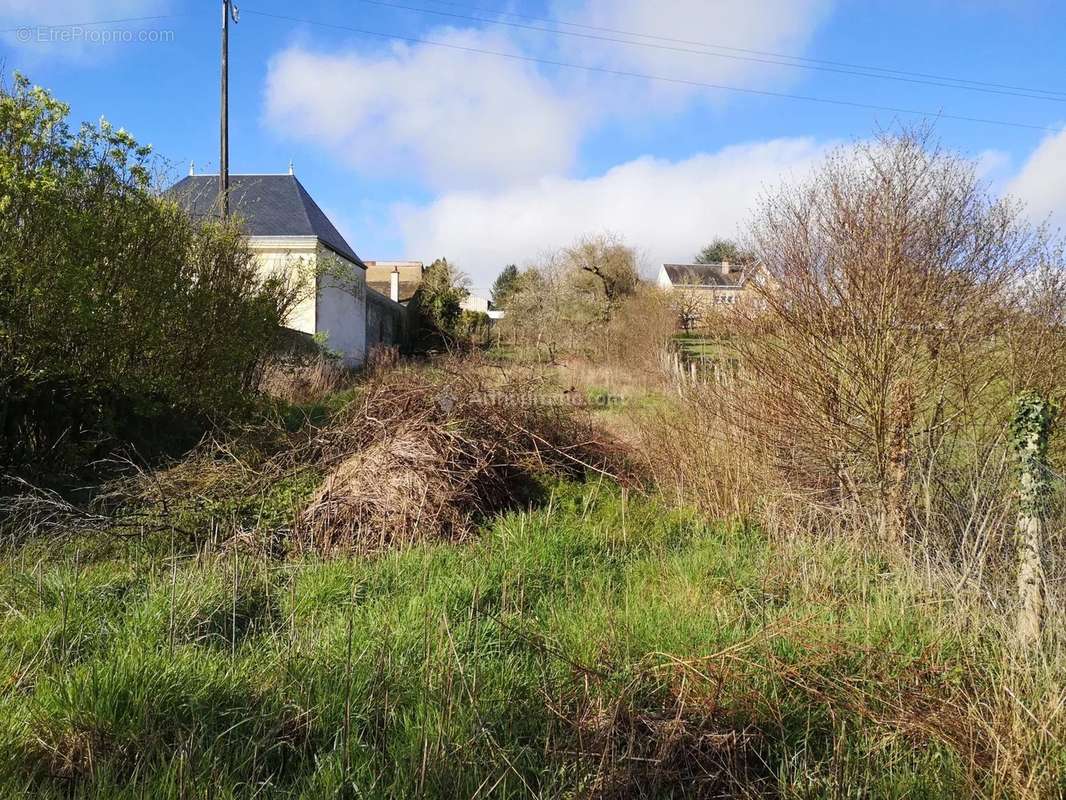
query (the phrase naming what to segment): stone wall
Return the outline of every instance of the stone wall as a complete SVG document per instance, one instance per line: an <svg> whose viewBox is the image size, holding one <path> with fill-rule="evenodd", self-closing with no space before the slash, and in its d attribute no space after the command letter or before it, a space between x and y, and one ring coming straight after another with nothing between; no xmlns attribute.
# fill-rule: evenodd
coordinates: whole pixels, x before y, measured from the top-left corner
<svg viewBox="0 0 1066 800"><path fill-rule="evenodd" d="M366 291L366 341L368 349L378 345L397 347L402 350L408 349L410 334L410 326L407 308L374 290L369 288Z"/></svg>

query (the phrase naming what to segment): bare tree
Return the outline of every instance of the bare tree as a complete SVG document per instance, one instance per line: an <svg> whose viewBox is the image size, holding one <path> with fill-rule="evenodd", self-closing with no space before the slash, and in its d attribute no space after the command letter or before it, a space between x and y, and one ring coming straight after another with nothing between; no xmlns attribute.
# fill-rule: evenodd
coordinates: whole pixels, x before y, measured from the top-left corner
<svg viewBox="0 0 1066 800"><path fill-rule="evenodd" d="M617 312L635 295L640 284L636 252L611 235L586 236L571 246L542 254L535 265L519 275L514 288L505 304L507 332L514 343L532 347L553 360L563 352L605 353L611 333L610 324Z"/></svg>
<svg viewBox="0 0 1066 800"><path fill-rule="evenodd" d="M570 275L577 297L585 300L592 308L597 309L602 321L607 322L624 299L634 293L639 283L639 276L636 252L611 233L583 237L562 251L565 269Z"/></svg>
<svg viewBox="0 0 1066 800"><path fill-rule="evenodd" d="M535 266L530 266L520 273L503 306L505 312L502 335L510 340L515 347L527 348L543 357L549 362L553 362L565 347L572 330L564 315L567 293L564 267L557 252L550 252L542 255Z"/></svg>
<svg viewBox="0 0 1066 800"><path fill-rule="evenodd" d="M695 291L689 291L682 288L677 288L670 294L670 305L674 312L678 325L687 333L696 329L709 310L708 300Z"/></svg>
<svg viewBox="0 0 1066 800"><path fill-rule="evenodd" d="M754 286L760 301L738 311L733 342L742 370L718 404L742 409L741 422L764 450L770 465L785 485L833 508L871 510L886 541L902 542L915 520L927 528L944 527L944 515L977 502L989 516L1006 514L1002 491L1010 461L1003 446L1011 396L1025 386L1055 383L1062 360L1064 337L1038 317L1037 305L1023 293L1053 262L1044 235L1021 222L1016 205L989 198L969 163L933 145L926 130L891 135L834 153L810 181L766 197L751 230L752 247L762 267ZM1047 333L1039 355L1007 333L1027 325ZM960 521L959 531L972 524L973 518Z"/></svg>

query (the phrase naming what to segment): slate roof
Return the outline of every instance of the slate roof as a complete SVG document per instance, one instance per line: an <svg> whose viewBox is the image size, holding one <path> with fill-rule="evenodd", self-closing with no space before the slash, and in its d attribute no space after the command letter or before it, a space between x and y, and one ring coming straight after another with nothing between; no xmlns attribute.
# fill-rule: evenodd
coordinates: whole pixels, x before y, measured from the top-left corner
<svg viewBox="0 0 1066 800"><path fill-rule="evenodd" d="M277 175L230 175L230 212L243 218L249 236L316 236L324 246L360 266L366 266L293 174ZM186 177L167 190L166 195L174 199L196 220L218 215L217 203L219 179L217 175L197 175Z"/></svg>
<svg viewBox="0 0 1066 800"><path fill-rule="evenodd" d="M664 264L663 266L673 286L683 286L695 288L738 288L743 285L745 278L745 270L743 265L731 265L729 274L723 274L723 264Z"/></svg>

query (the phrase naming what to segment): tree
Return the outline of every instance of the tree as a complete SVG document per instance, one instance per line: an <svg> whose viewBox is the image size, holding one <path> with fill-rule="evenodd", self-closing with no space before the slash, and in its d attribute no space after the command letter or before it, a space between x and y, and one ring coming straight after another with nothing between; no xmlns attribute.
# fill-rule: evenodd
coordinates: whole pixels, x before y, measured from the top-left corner
<svg viewBox="0 0 1066 800"><path fill-rule="evenodd" d="M737 264L751 263L752 258L751 254L741 250L734 241L717 237L695 257L695 264L715 264L726 262Z"/></svg>
<svg viewBox="0 0 1066 800"><path fill-rule="evenodd" d="M505 316L501 323L501 336L510 340L514 346L529 348L551 362L555 360L572 329L566 320L563 313L567 293L566 284L558 253L548 253L537 266L528 268L520 273L514 287L503 307Z"/></svg>
<svg viewBox="0 0 1066 800"><path fill-rule="evenodd" d="M753 285L760 302L736 311L729 345L743 369L706 406L708 414L732 413L781 486L843 516L874 520L885 540L898 546L919 528L936 536L968 537L983 514L1007 513L1006 431L1012 397L1026 387L1062 387L1062 307L1026 297L1052 264L1062 265L1043 233L1028 226L1013 203L991 198L970 163L934 145L924 129L883 136L873 142L835 152L808 181L767 196L753 223L750 235L766 277ZM960 552L960 540L945 541L946 552ZM963 508L972 508L977 517L964 517Z"/></svg>
<svg viewBox="0 0 1066 800"><path fill-rule="evenodd" d="M684 332L689 333L696 329L701 320L708 312L708 304L706 300L695 292L682 289L677 289L670 293L669 304L674 313L676 322Z"/></svg>
<svg viewBox="0 0 1066 800"><path fill-rule="evenodd" d="M605 338L610 336L610 324L618 312L636 293L640 285L636 253L612 235L584 236L569 247L546 252L539 259L537 265L520 273L503 307L506 312L503 331L515 344L533 347L546 356L549 361L564 353L582 352L604 354Z"/></svg>
<svg viewBox="0 0 1066 800"><path fill-rule="evenodd" d="M491 291L491 298L494 307L501 308L506 302L511 293L516 289L519 277L519 270L515 264L509 264L500 273L493 284Z"/></svg>
<svg viewBox="0 0 1066 800"><path fill-rule="evenodd" d="M103 435L120 435L132 420L179 414L203 416L236 411L257 386L262 365L279 341L280 327L295 300L294 289L283 276L263 278L236 222L196 224L172 202L154 195L150 186L150 149L103 121L74 130L67 124L68 107L18 75L9 89L0 85L0 462L52 453L57 442L86 450Z"/></svg>
<svg viewBox="0 0 1066 800"><path fill-rule="evenodd" d="M562 267L570 281L573 291L574 309L579 315L575 322L581 323L581 316L588 316L585 322L609 322L614 312L625 298L633 294L639 283L636 252L610 233L584 237L562 251Z"/></svg>
<svg viewBox="0 0 1066 800"><path fill-rule="evenodd" d="M413 302L417 314L430 337L442 336L446 339L454 338L457 334L457 324L461 315L461 303L468 295L466 276L445 258L441 258L434 261L425 271Z"/></svg>

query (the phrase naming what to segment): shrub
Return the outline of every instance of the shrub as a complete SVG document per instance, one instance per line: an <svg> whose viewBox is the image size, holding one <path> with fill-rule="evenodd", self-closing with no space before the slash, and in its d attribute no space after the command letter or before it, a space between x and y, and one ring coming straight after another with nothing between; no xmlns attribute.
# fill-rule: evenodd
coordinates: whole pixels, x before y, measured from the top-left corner
<svg viewBox="0 0 1066 800"><path fill-rule="evenodd" d="M753 284L759 301L737 307L717 332L716 378L689 393L702 420L692 427L709 436L729 463L707 474L744 474L738 505L783 511L791 529L812 527L862 536L868 531L894 546L921 544L938 560L960 570L960 579L996 576L997 592L1010 584L1001 574L1011 563L1014 500L1008 432L1013 396L1030 387L1056 398L1066 383L1066 339L1063 335L1063 273L1060 255L1043 231L1029 227L1011 201L991 198L968 162L933 145L921 129L836 152L808 181L768 195L753 224L750 237L762 271Z"/></svg>
<svg viewBox="0 0 1066 800"><path fill-rule="evenodd" d="M235 222L194 225L175 204L155 195L150 188L150 150L105 121L73 131L67 121L68 107L18 75L9 89L0 87L0 463L20 463L55 455L57 442L69 458L73 445L83 458L102 435L132 436L131 421L176 414L199 416L238 409L256 383L264 357L273 347L296 291L281 276L263 280Z"/></svg>
<svg viewBox="0 0 1066 800"><path fill-rule="evenodd" d="M447 343L455 337L462 310L460 305L468 294L466 277L445 259L437 259L425 271L420 285L411 303L414 315L419 320L420 336L425 344L433 344L442 339Z"/></svg>
<svg viewBox="0 0 1066 800"><path fill-rule="evenodd" d="M483 345L488 342L490 333L491 321L487 313L478 311L462 310L455 327L455 334L460 341L474 345Z"/></svg>
<svg viewBox="0 0 1066 800"><path fill-rule="evenodd" d="M570 246L543 254L536 265L516 275L511 282L503 307L506 313L499 338L551 362L564 355L590 355L603 353L612 334L612 324L635 321L632 313L626 313L635 296L644 293L639 277L637 253L612 234L581 237Z"/></svg>

